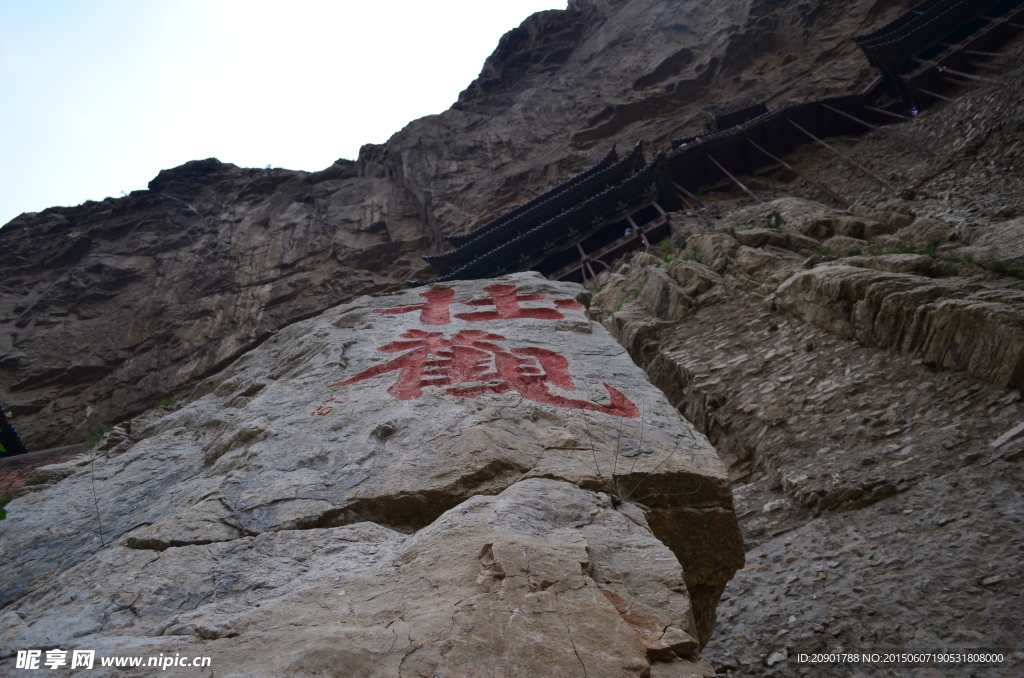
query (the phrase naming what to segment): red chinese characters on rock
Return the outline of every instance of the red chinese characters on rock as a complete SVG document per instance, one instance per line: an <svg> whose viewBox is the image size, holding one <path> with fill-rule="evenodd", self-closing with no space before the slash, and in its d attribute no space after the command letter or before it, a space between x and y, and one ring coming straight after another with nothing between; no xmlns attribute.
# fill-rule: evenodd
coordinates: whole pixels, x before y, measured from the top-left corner
<svg viewBox="0 0 1024 678"><path fill-rule="evenodd" d="M317 417L327 416L333 412L335 408L333 405L339 405L344 403L336 399L333 395L327 399L321 402L320 406L313 412L312 412L310 416Z"/></svg>
<svg viewBox="0 0 1024 678"><path fill-rule="evenodd" d="M384 309L375 309L373 313L384 314L400 314L421 311L420 322L427 325L450 325L450 306L455 296L455 291L449 288L434 288L420 295L427 300L423 303Z"/></svg>
<svg viewBox="0 0 1024 678"><path fill-rule="evenodd" d="M417 399L422 395L424 387L442 386L450 396L467 397L514 392L531 401L558 407L599 412L634 419L640 415L638 408L619 391L607 384L602 384L611 397L608 406L564 397L551 392L551 385L568 392L577 389L568 371L569 363L564 356L543 348L506 348L496 343L506 341L506 337L481 330L465 330L448 339L442 334L410 329L401 335L403 340L391 342L377 350L387 353L405 353L387 363L369 368L349 379L328 386L333 387L349 385L391 372L398 372L398 379L387 392L399 400ZM519 309L526 311L547 309Z"/></svg>
<svg viewBox="0 0 1024 678"><path fill-rule="evenodd" d="M574 300L566 299L552 300L557 309L547 308L523 308L520 302L531 301L538 301L546 299L546 295L519 295L517 286L494 284L484 288L487 298L455 302L456 292L450 288L441 287L432 289L420 295L426 300L424 303L374 310L374 313L394 315L420 311L420 322L427 325L448 325L451 321L450 307L453 302L469 306L493 306L496 310L454 314L457 319L471 322L510 319L532 319L551 320L564 319L565 315L556 309L571 310L583 310L583 306Z"/></svg>

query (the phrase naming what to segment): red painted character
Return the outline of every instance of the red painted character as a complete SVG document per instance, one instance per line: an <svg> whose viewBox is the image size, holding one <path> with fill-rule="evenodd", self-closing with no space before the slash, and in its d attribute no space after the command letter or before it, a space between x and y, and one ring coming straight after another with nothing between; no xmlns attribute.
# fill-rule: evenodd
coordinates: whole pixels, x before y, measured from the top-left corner
<svg viewBox="0 0 1024 678"><path fill-rule="evenodd" d="M538 319L562 319L566 316L557 310L548 308L522 308L519 302L544 300L546 295L520 295L516 286L495 284L485 287L484 291L488 293L490 298L458 302L465 305L474 306L494 306L496 310L471 313L458 313L454 317L468 321L483 321L487 320L529 318Z"/></svg>
<svg viewBox="0 0 1024 678"><path fill-rule="evenodd" d="M634 419L640 415L638 408L619 391L607 384L603 384L610 397L610 405L599 405L550 393L550 384L568 392L577 390L568 370L568 360L556 352L540 348L514 348L508 351L494 342L506 341L505 337L480 330L463 330L449 340L439 333L410 330L401 335L407 341L394 341L377 350L388 353L408 351L392 361L368 369L349 379L328 386L345 386L393 371L399 371L399 378L387 391L401 401L420 397L425 386L448 386L446 394L461 397L517 392L528 400L558 407L592 411ZM485 385L459 386L474 383L493 382Z"/></svg>
<svg viewBox="0 0 1024 678"><path fill-rule="evenodd" d="M372 312L380 314L402 314L421 310L420 322L427 325L446 325L450 323L450 313L449 308L455 297L455 291L449 288L435 288L418 295L426 299L425 303L376 310Z"/></svg>
<svg viewBox="0 0 1024 678"><path fill-rule="evenodd" d="M457 302L469 306L494 306L496 310L456 314L456 318L471 322L502 319L520 319L525 318L551 320L563 319L565 316L558 310L551 308L522 308L520 302L545 300L547 295L519 295L516 285L495 285L483 288L488 294L488 298ZM454 303L455 291L450 288L440 287L431 289L419 295L427 301L422 303L383 309L374 309L374 313L395 315L420 311L420 322L427 325L447 325L451 323L450 305ZM558 309L579 311L583 309L582 305L571 299L560 299L553 302Z"/></svg>

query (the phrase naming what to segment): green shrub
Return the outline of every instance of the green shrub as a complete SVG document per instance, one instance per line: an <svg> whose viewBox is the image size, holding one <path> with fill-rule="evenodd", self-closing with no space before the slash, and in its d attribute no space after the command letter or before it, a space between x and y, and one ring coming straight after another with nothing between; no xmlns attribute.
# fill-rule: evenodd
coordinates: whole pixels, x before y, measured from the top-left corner
<svg viewBox="0 0 1024 678"><path fill-rule="evenodd" d="M86 442L91 446L96 444L103 436L106 433L110 430L110 427L100 427L91 429Z"/></svg>
<svg viewBox="0 0 1024 678"><path fill-rule="evenodd" d="M0 494L0 520L4 520L6 517L6 510L4 507L13 499L13 495L9 493Z"/></svg>
<svg viewBox="0 0 1024 678"><path fill-rule="evenodd" d="M884 254L895 254L916 253L913 247L909 245L904 243L899 243L896 247L885 250Z"/></svg>

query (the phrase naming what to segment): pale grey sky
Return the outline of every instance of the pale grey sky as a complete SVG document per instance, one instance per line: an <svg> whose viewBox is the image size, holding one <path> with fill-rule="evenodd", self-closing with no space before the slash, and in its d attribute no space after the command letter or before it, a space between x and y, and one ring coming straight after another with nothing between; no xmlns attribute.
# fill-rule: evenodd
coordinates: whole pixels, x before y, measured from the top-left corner
<svg viewBox="0 0 1024 678"><path fill-rule="evenodd" d="M159 170L209 156L242 166L321 170L340 157L355 158L362 143L382 143L411 120L447 109L476 75L502 35L535 11L566 8L566 0L455 0L368 2L364 0L277 0L0 0L0 225L23 212L102 199L144 188Z"/></svg>

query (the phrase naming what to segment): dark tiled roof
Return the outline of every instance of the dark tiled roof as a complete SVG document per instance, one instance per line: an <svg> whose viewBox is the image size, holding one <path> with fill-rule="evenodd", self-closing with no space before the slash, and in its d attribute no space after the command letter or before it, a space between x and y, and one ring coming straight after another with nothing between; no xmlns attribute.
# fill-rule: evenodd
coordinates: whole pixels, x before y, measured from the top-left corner
<svg viewBox="0 0 1024 678"><path fill-rule="evenodd" d="M631 152L622 159L598 171L593 170L603 166L607 158L590 170L578 176L587 175L583 180L567 182L568 186L561 191L544 193L545 200L538 202L529 210L516 209L509 213L518 212L515 216L494 220L499 224L486 230L478 229L473 232L479 234L453 251L422 257L437 271L443 274L453 271L506 242L512 240L563 213L571 210L597 193L620 183L643 167L644 163L642 144L637 144Z"/></svg>
<svg viewBox="0 0 1024 678"><path fill-rule="evenodd" d="M557 185L548 191L513 209L467 234L445 236L445 240L457 248L511 220L518 218L536 208L553 196L563 192L584 181L612 166L618 159L614 145L602 160L583 172L576 175Z"/></svg>
<svg viewBox="0 0 1024 678"><path fill-rule="evenodd" d="M429 283L486 278L529 269L553 254L581 241L612 222L622 218L626 212L653 200L657 201L670 211L680 207L679 199L671 186L664 155L656 154L652 161L635 174L619 184L608 188L578 205L575 209L563 213L509 241L503 243L468 262L456 270L430 281L412 281L411 285L416 286Z"/></svg>
<svg viewBox="0 0 1024 678"><path fill-rule="evenodd" d="M912 59L922 50L942 40L945 36L996 5L1006 5L1005 0L927 0L916 5L898 18L881 28L869 34L855 38L870 63L879 69L884 85L891 96L901 98L909 104L911 99L907 84L899 77L914 69L918 65Z"/></svg>

